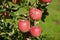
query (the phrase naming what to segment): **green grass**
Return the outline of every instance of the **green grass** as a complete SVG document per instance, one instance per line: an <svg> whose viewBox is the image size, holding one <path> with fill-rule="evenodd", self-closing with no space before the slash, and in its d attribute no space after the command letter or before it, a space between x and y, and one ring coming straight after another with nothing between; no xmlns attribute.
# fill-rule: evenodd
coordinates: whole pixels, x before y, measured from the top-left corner
<svg viewBox="0 0 60 40"><path fill-rule="evenodd" d="M48 7L46 8L48 8L49 16L46 17L45 22L42 22L41 20L40 24L37 24L41 26L43 31L42 34L47 34L48 37L53 37L49 39L54 40L60 40L60 0L53 0L52 3L50 3ZM49 40L48 38L47 40Z"/></svg>

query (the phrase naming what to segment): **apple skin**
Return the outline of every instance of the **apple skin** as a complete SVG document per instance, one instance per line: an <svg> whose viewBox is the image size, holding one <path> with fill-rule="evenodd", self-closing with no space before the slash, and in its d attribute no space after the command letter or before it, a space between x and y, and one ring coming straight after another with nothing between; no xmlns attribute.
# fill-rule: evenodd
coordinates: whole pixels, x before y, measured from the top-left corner
<svg viewBox="0 0 60 40"><path fill-rule="evenodd" d="M20 2L20 0L13 0L11 1L15 4Z"/></svg>
<svg viewBox="0 0 60 40"><path fill-rule="evenodd" d="M49 3L53 0L39 0L39 2L45 3Z"/></svg>
<svg viewBox="0 0 60 40"><path fill-rule="evenodd" d="M42 11L40 9L34 8L30 8L29 11L29 15L32 20L40 20L42 16Z"/></svg>
<svg viewBox="0 0 60 40"><path fill-rule="evenodd" d="M42 29L38 26L32 26L31 30L30 28L30 33L33 37L37 37L41 35L42 31Z"/></svg>
<svg viewBox="0 0 60 40"><path fill-rule="evenodd" d="M19 30L22 32L28 32L30 28L30 22L27 20L19 20L18 25Z"/></svg>

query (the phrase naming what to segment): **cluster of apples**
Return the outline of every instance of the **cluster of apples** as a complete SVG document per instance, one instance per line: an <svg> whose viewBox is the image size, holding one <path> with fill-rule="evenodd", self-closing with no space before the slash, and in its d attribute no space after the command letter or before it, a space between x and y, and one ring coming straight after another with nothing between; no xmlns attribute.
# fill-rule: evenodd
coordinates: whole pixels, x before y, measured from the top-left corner
<svg viewBox="0 0 60 40"><path fill-rule="evenodd" d="M29 31L30 33L33 37L37 37L41 35L42 31L41 27L39 26L31 26L30 28L30 22L27 20L26 20L22 19L24 20L19 20L18 25L19 30L22 32L24 32L24 33ZM41 19L42 15L42 11L36 8L37 9L33 8L30 8L29 13L29 15L32 20L36 20L36 21Z"/></svg>
<svg viewBox="0 0 60 40"><path fill-rule="evenodd" d="M33 37L37 37L41 35L42 31L41 27L39 26L30 26L30 22L27 20L21 19L23 20L19 20L18 25L19 30L24 33L29 32L30 32L30 33ZM31 19L36 21L41 19L42 15L42 11L40 9L34 8L30 8L29 11L29 16ZM47 3L52 1L50 0L39 0L39 2Z"/></svg>

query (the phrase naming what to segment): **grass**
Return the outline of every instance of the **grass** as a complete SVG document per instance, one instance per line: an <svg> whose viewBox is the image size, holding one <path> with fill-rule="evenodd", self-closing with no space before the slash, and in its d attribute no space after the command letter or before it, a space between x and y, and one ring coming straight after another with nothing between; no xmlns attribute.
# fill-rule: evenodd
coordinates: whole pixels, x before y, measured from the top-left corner
<svg viewBox="0 0 60 40"><path fill-rule="evenodd" d="M60 40L60 0L52 0L52 4L51 2L48 7L46 8L48 8L49 16L46 17L45 22L42 22L41 20L40 24L37 24L41 26L43 31L42 34L47 34L48 37L52 37L52 39L50 38L52 40ZM48 38L47 40L49 40Z"/></svg>

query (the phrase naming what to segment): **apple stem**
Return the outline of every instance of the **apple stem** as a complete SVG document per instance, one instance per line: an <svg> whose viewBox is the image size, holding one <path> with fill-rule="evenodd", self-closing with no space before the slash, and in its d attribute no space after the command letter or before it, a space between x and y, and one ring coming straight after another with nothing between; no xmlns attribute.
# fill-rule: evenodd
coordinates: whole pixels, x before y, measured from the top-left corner
<svg viewBox="0 0 60 40"><path fill-rule="evenodd" d="M34 18L35 18L34 22L34 26L36 26L36 7L35 7Z"/></svg>
<svg viewBox="0 0 60 40"><path fill-rule="evenodd" d="M35 37L39 40L41 39L39 37Z"/></svg>
<svg viewBox="0 0 60 40"><path fill-rule="evenodd" d="M36 2L34 6L35 6L35 13L34 11L35 16L33 17L35 17L34 24L36 27L36 10L37 4L37 0L34 2Z"/></svg>

